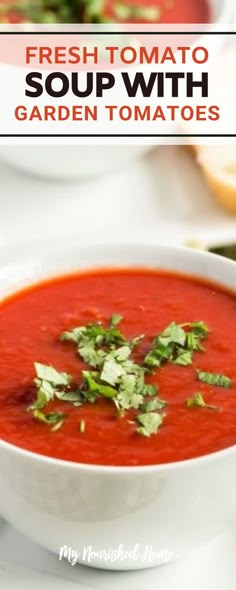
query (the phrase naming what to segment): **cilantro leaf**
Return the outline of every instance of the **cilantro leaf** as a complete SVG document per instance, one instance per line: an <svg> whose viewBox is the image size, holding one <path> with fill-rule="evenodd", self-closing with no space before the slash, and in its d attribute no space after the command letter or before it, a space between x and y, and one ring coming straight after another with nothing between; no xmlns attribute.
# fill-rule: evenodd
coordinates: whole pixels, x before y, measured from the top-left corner
<svg viewBox="0 0 236 590"><path fill-rule="evenodd" d="M203 351L204 349L200 341L205 338L209 331L207 326L202 322L198 322L179 324L172 322L165 330L155 337L151 349L146 356L144 362L149 369L155 368L159 368L163 363L168 361L178 365L187 366L192 364L193 353L197 351Z"/></svg>
<svg viewBox="0 0 236 590"><path fill-rule="evenodd" d="M141 407L142 412L146 413L153 412L156 410L161 410L166 407L167 403L159 398L154 398L156 399L149 400L143 403Z"/></svg>
<svg viewBox="0 0 236 590"><path fill-rule="evenodd" d="M34 382L36 384L37 388L37 397L36 399L30 407L29 410L32 409L41 409L50 401L54 399L55 391L55 387L50 383L44 380L35 379Z"/></svg>
<svg viewBox="0 0 236 590"><path fill-rule="evenodd" d="M202 371L198 369L196 369L197 375L198 380L202 382L207 384L216 386L230 389L232 386L232 380L228 377L220 374L214 373L210 373Z"/></svg>
<svg viewBox="0 0 236 590"><path fill-rule="evenodd" d="M125 361L130 358L131 352L131 347L127 345L126 345L119 348L111 353L107 355L107 358L113 358L117 359L118 362L122 362Z"/></svg>
<svg viewBox="0 0 236 590"><path fill-rule="evenodd" d="M54 432L58 430L63 424L65 420L66 416L65 414L58 412L52 412L48 414L44 414L44 413L37 409L36 408L33 412L33 417L41 422L45 423L50 426L52 425L52 426L51 430Z"/></svg>
<svg viewBox="0 0 236 590"><path fill-rule="evenodd" d="M72 376L66 373L61 373L51 366L44 365L40 363L35 363L35 369L37 377L33 380L37 388L37 396L35 401L31 405L28 409L28 411L39 410L43 409L49 402L53 400L55 396L62 387L67 388L69 387L72 380Z"/></svg>
<svg viewBox="0 0 236 590"><path fill-rule="evenodd" d="M82 404L83 403L83 399L81 394L80 391L57 391L56 393L55 391L55 396L58 400L71 403L74 405L76 404L78 406Z"/></svg>
<svg viewBox="0 0 236 590"><path fill-rule="evenodd" d="M120 377L124 375L125 371L121 363L116 362L116 360L108 359L110 360L105 361L105 362L102 369L100 379L113 386L115 386L119 381Z"/></svg>
<svg viewBox="0 0 236 590"><path fill-rule="evenodd" d="M156 434L163 422L163 414L155 413L150 412L150 413L139 414L137 417L137 421L140 425L137 431L140 435L147 437L149 437L153 434Z"/></svg>
<svg viewBox="0 0 236 590"><path fill-rule="evenodd" d="M126 344L126 340L124 336L117 327L123 317L114 314L110 319L108 329L104 328L101 323L91 323L84 326L77 327L69 331L63 333L60 337L61 341L71 341L77 345L77 350L79 354L85 362L95 368L99 368L102 364L106 355L106 353L114 347Z"/></svg>
<svg viewBox="0 0 236 590"><path fill-rule="evenodd" d="M158 22L160 18L162 12L160 7L154 4L151 6L142 6L138 4L127 5L127 4L118 1L115 5L115 13L118 21L122 21L127 20L131 21L135 19L138 20L143 20L151 22Z"/></svg>
<svg viewBox="0 0 236 590"><path fill-rule="evenodd" d="M209 334L209 329L207 325L202 321L198 321L198 322L187 323L182 325L183 327L187 327L188 328L197 336L203 339Z"/></svg>
<svg viewBox="0 0 236 590"><path fill-rule="evenodd" d="M116 397L116 389L113 388L100 382L99 377L99 373L87 371L83 371L83 375L84 381L87 387L85 391L82 385L81 390L82 394L86 400L92 402L96 401L96 398L100 396L110 398Z"/></svg>
<svg viewBox="0 0 236 590"><path fill-rule="evenodd" d="M136 387L136 380L135 375L129 374L122 376L118 393L116 399L116 405L119 411L126 410L133 408L134 409L138 409L143 400L143 396L137 392Z"/></svg>
<svg viewBox="0 0 236 590"><path fill-rule="evenodd" d="M117 314L113 314L110 319L109 326L109 328L113 328L117 326L121 322L123 318L122 316Z"/></svg>
<svg viewBox="0 0 236 590"><path fill-rule="evenodd" d="M165 346L167 346L170 344L178 344L182 346L184 346L186 337L186 334L184 330L181 325L179 325L174 322L172 322L161 334L158 338L159 342Z"/></svg>
<svg viewBox="0 0 236 590"><path fill-rule="evenodd" d="M72 378L69 374L65 373L60 373L55 369L51 366L44 365L40 363L35 363L35 369L38 380L39 379L43 381L46 381L50 383L54 386L68 386L72 380Z"/></svg>
<svg viewBox="0 0 236 590"><path fill-rule="evenodd" d="M173 362L178 365L184 366L188 366L192 364L192 358L193 354L191 351L185 350L180 350L179 352L178 350L177 356Z"/></svg>
<svg viewBox="0 0 236 590"><path fill-rule="evenodd" d="M218 411L221 409L217 406L211 405L206 403L202 394L200 393L195 393L192 397L187 399L186 404L188 408L194 407L198 407L210 409L213 410Z"/></svg>
<svg viewBox="0 0 236 590"><path fill-rule="evenodd" d="M156 385L152 384L143 384L142 388L142 392L143 396L149 396L151 397L156 396L158 391Z"/></svg>

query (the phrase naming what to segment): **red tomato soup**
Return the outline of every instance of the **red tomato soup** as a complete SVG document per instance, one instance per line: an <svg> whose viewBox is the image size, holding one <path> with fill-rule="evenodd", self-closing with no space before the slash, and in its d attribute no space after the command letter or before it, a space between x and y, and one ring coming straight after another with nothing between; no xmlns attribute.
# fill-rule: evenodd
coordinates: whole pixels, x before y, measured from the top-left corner
<svg viewBox="0 0 236 590"><path fill-rule="evenodd" d="M160 23L205 23L210 21L211 14L208 0L153 0L130 0L124 4L129 7L133 7L133 15L132 19L128 14L126 19L117 18L116 5L118 4L113 0L107 0L105 12L110 21L128 20L126 22L150 22L151 10L153 13L153 21ZM145 9L147 9L147 16L145 19ZM136 10L138 16L134 16ZM137 11L140 7L142 11ZM155 16L155 10L157 11Z"/></svg>
<svg viewBox="0 0 236 590"><path fill-rule="evenodd" d="M103 10L101 7L101 16L106 18L108 22L131 22L148 23L152 22L165 23L205 23L211 20L210 8L207 0L127 0L105 0ZM16 0L16 3L11 0L0 0L0 4L9 5L9 9L4 15L0 15L0 21L5 22L7 21L12 23L27 22L32 19L32 10L26 7L22 0ZM56 17L58 13L58 22L62 22L57 9L56 5L54 11ZM17 9L17 4L23 8L23 12ZM79 12L77 22L80 22ZM49 13L54 12L51 7ZM74 22L76 18L74 14Z"/></svg>
<svg viewBox="0 0 236 590"><path fill-rule="evenodd" d="M139 269L98 271L59 278L35 286L4 301L0 308L0 436L3 440L33 452L55 458L82 463L120 466L127 466L168 463L200 456L228 447L236 443L236 332L233 327L236 323L236 300L234 295L222 290L215 285L181 275ZM53 432L50 426L40 421L27 409L36 397L34 362L53 366L57 371L70 373L77 384L81 383L83 369L92 370L80 357L73 342L60 341L61 333L89 323L101 322L106 326L113 313L124 317L118 327L128 341L140 334L145 335L139 344L133 349L132 356L140 366L152 345L154 337L162 332L172 321L181 324L201 321L207 325L209 332L201 343L205 349L194 351L189 366L182 366L168 360L145 375L146 383L158 386L158 397L166 401L163 422L156 433L148 437L138 434L136 418L139 410L129 409L119 418L115 404L111 399L100 397L93 403L87 401L78 407L55 398L41 412L61 412L67 415L62 427ZM227 376L230 382L230 387L223 387L199 381L196 369L209 373ZM207 407L187 405L187 400L192 398L196 393L200 393Z"/></svg>

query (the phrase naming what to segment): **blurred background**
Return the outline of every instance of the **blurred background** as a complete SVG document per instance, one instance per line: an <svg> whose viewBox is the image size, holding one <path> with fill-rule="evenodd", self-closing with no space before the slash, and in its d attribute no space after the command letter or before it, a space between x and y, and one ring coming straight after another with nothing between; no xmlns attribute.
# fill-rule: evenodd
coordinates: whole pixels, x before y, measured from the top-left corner
<svg viewBox="0 0 236 590"><path fill-rule="evenodd" d="M0 223L0 246L21 241L50 238L60 235L63 240L76 235L81 242L136 242L193 243L197 245L213 246L220 243L236 242L236 216L218 203L203 174L190 148L178 146L161 146L150 149L144 154L113 171L98 175L74 180L50 178L24 172L2 160L0 164L1 191L0 204L1 208ZM52 146L53 153L56 158L56 148ZM115 148L110 146L111 153ZM35 150L34 146L28 149Z"/></svg>
<svg viewBox="0 0 236 590"><path fill-rule="evenodd" d="M35 239L44 239L60 235L65 240L73 235L83 242L159 242L183 244L188 243L198 247L214 247L236 242L236 146L197 147L171 146L74 146L0 146L1 209L0 222L0 246ZM179 22L234 23L235 0L100 0L0 0L0 23L19 23L122 22L175 23ZM233 72L236 56L236 44L231 55Z"/></svg>

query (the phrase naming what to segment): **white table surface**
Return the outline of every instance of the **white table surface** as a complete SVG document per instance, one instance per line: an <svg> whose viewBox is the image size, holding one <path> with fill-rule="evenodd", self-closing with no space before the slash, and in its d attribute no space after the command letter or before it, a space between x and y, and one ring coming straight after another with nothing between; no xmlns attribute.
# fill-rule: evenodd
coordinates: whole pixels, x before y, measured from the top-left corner
<svg viewBox="0 0 236 590"><path fill-rule="evenodd" d="M229 216L218 207L208 192L190 153L185 148L167 147L154 149L146 158L113 175L81 183L59 183L27 177L0 162L0 246L35 239L44 239L58 235L64 240L76 235L81 242L149 242L182 243L190 239L198 239L210 244L226 240L236 239L236 218ZM73 568L67 563L58 562L57 557L45 551L0 521L0 587L4 590L20 590L48 588L85 590L91 588L99 590L144 590L190 590L235 590L236 584L236 532L227 533L183 560L162 568L136 573L107 573L78 566Z"/></svg>
<svg viewBox="0 0 236 590"><path fill-rule="evenodd" d="M149 155L121 171L86 182L52 182L21 174L0 161L0 246L13 241L24 241L30 239L42 239L59 235L64 239L75 234L81 242L154 242L181 243L187 239L197 238L211 243L220 238L225 239L236 236L236 218L231 217L218 208L208 192L191 155L186 148L174 147L154 148Z"/></svg>

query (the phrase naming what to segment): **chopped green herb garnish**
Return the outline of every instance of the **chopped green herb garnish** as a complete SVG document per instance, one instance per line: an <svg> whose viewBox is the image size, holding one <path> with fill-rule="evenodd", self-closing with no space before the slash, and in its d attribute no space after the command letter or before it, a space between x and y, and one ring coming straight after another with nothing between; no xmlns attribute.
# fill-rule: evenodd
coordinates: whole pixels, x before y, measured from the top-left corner
<svg viewBox="0 0 236 590"><path fill-rule="evenodd" d="M120 385L116 400L116 406L118 410L122 412L122 411L127 410L132 408L134 409L138 409L143 400L143 396L141 392L139 394L139 390L137 386L137 382L135 374L131 374L127 373L128 374L123 375L120 381Z"/></svg>
<svg viewBox="0 0 236 590"><path fill-rule="evenodd" d="M35 369L37 376L37 378L43 381L46 381L50 383L54 386L67 386L71 383L72 379L72 378L69 374L65 373L59 373L57 370L50 366L44 365L39 363L35 363Z"/></svg>
<svg viewBox="0 0 236 590"><path fill-rule="evenodd" d="M101 23L108 22L104 13L104 0L20 0L13 0L5 6L1 6L0 15L7 18L12 11L26 22L30 22L42 24L84 23Z"/></svg>
<svg viewBox="0 0 236 590"><path fill-rule="evenodd" d="M146 437L150 437L151 435L156 434L160 426L162 425L163 421L163 414L155 413L150 412L150 413L139 414L137 417L137 421L140 425L137 431L141 435Z"/></svg>
<svg viewBox="0 0 236 590"><path fill-rule="evenodd" d="M139 19L152 22L154 21L157 22L159 21L161 14L161 8L155 5L151 6L128 5L118 1L115 5L115 10L116 18L122 21L124 20L128 21L129 19L130 21Z"/></svg>
<svg viewBox="0 0 236 590"><path fill-rule="evenodd" d="M118 325L119 325L123 318L121 315L117 314L113 314L111 317L109 324L110 329L111 329L117 326Z"/></svg>
<svg viewBox="0 0 236 590"><path fill-rule="evenodd" d="M149 369L158 368L165 362L167 361L184 366L192 365L193 352L197 351L202 351L204 350L201 344L201 340L206 338L209 331L204 322L199 322L180 324L173 322L163 330L163 332L156 336L153 342L152 348L146 356L144 362Z"/></svg>
<svg viewBox="0 0 236 590"><path fill-rule="evenodd" d="M158 391L157 386L153 384L143 384L142 391L143 396L147 396L152 397L157 395Z"/></svg>
<svg viewBox="0 0 236 590"><path fill-rule="evenodd" d="M53 385L46 381L42 380L40 380L36 378L34 382L37 388L37 398L33 404L29 409L41 409L50 401L54 399L55 392L55 388Z"/></svg>
<svg viewBox="0 0 236 590"><path fill-rule="evenodd" d="M204 339L208 334L209 333L209 329L206 324L202 321L198 321L200 322L195 322L183 324L183 327L187 327L188 328L197 336Z"/></svg>
<svg viewBox="0 0 236 590"><path fill-rule="evenodd" d="M50 426L52 425L52 426L51 430L54 432L58 430L63 424L65 420L66 416L65 414L58 412L52 412L48 414L45 414L39 410L35 409L33 412L33 417L41 422L45 423Z"/></svg>
<svg viewBox="0 0 236 590"><path fill-rule="evenodd" d="M159 5L143 6L138 3L133 5L128 5L121 0L115 2L109 14L109 19L106 15L106 9L105 0L13 0L4 5L0 5L0 16L6 21L12 13L20 18L25 22L30 22L42 24L85 23L92 23L96 24L103 23L111 23L119 21L124 21L143 20L151 22L158 22L162 13L162 9Z"/></svg>
<svg viewBox="0 0 236 590"><path fill-rule="evenodd" d="M186 404L188 408L194 407L198 407L205 408L217 411L220 411L220 408L218 406L212 405L206 403L202 394L201 393L197 393L193 395L193 397L187 399Z"/></svg>
<svg viewBox="0 0 236 590"><path fill-rule="evenodd" d="M155 386L145 384L145 368L133 361L131 357L134 347L138 346L143 337L142 335L128 341L117 327L123 318L119 315L113 315L110 319L107 330L100 324L90 324L75 329L62 335L61 340L70 340L76 344L78 348L78 352L87 363L97 369L97 371L87 371L83 372L84 382L80 388L80 392L86 401L94 403L98 397L107 397L113 399L119 415L123 415L126 410L132 409L138 409L140 405L144 402L144 396L149 395L156 395L157 391Z"/></svg>
<svg viewBox="0 0 236 590"><path fill-rule="evenodd" d="M206 383L210 385L217 386L230 389L232 385L232 381L229 377L219 374L206 372L196 369L198 380L204 383Z"/></svg>
<svg viewBox="0 0 236 590"><path fill-rule="evenodd" d="M104 383L101 383L100 378L98 372L88 371L83 371L84 384L82 384L80 390L85 400L94 403L98 397L114 398L116 395L116 389Z"/></svg>
<svg viewBox="0 0 236 590"><path fill-rule="evenodd" d="M61 341L71 341L77 345L77 350L79 354L85 362L95 368L100 367L103 363L108 351L121 346L126 350L126 344L130 351L133 346L138 344L138 342L134 344L134 340L128 343L122 333L117 327L123 317L119 315L113 315L110 319L108 328L104 328L101 323L95 323L80 327L75 328L69 332L64 332L61 336Z"/></svg>
<svg viewBox="0 0 236 590"><path fill-rule="evenodd" d="M113 386L114 386L119 383L120 378L125 375L125 370L122 365L122 362L118 362L113 358L114 359L110 358L112 359L105 360L101 373L101 380Z"/></svg>
<svg viewBox="0 0 236 590"><path fill-rule="evenodd" d="M56 431L63 425L66 415L57 411L47 413L42 411L49 403L57 400L79 407L86 403L95 403L102 398L109 400L116 408L119 417L124 417L125 413L131 410L135 412L134 418L127 416L128 423L138 424L137 433L146 437L156 434L163 423L164 417L163 409L167 406L167 402L159 397L158 387L154 384L146 382L147 373L167 362L181 366L186 367L192 364L194 353L204 351L202 341L207 337L209 330L205 323L200 321L191 323L177 324L173 322L154 338L153 343L143 362L136 362L133 358L134 348L138 346L144 337L142 334L128 341L119 328L122 318L119 314L113 314L106 327L100 322L77 327L62 334L61 340L72 342L76 347L78 354L89 367L82 371L82 376L79 383L69 374L57 371L54 367L35 362L36 377L34 381L36 388L36 399L28 410L32 412L34 418L50 426L52 431ZM233 385L231 379L223 375L203 372L197 369L198 380L208 384L229 388ZM221 408L206 403L201 393L197 393L187 399L186 404L188 408L197 407L219 410ZM81 433L85 433L86 425L85 420L80 420L79 429Z"/></svg>
<svg viewBox="0 0 236 590"><path fill-rule="evenodd" d="M61 401L68 402L72 404L77 406L82 405L83 401L83 399L80 391L71 391L65 392L67 391L58 392L58 390L55 394L55 397Z"/></svg>
<svg viewBox="0 0 236 590"><path fill-rule="evenodd" d="M174 359L174 364L177 364L183 366L187 366L192 364L192 360L193 354L192 352L183 350L178 352L175 361Z"/></svg>
<svg viewBox="0 0 236 590"><path fill-rule="evenodd" d="M153 412L156 410L161 410L166 407L167 403L167 402L158 398L156 398L151 400L150 400L143 403L141 407L142 412L146 413Z"/></svg>
<svg viewBox="0 0 236 590"><path fill-rule="evenodd" d="M65 373L59 373L57 370L50 366L44 365L39 363L35 363L35 369L37 377L35 378L34 382L37 388L37 397L35 401L29 408L29 410L40 410L57 396L59 395L63 387L63 392L65 392L64 388L69 388L72 378L69 374Z"/></svg>

